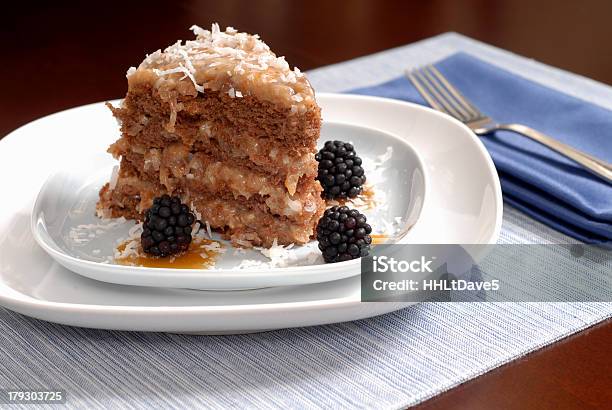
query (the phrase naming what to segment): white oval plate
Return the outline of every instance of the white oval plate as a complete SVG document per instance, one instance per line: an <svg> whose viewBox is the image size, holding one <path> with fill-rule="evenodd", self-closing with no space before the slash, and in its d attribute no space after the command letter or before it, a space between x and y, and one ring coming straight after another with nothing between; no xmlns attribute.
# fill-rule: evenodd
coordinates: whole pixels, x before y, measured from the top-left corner
<svg viewBox="0 0 612 410"><path fill-rule="evenodd" d="M61 112L35 121L15 131L0 141L0 177L4 191L9 193L0 203L0 304L17 312L41 319L69 325L109 329L198 333L238 333L339 322L364 318L400 309L408 304L360 302L360 284L358 276L327 283L245 291L215 292L114 285L76 275L53 261L36 243L29 228L34 200L47 177L64 164L74 161L76 153L101 152L116 138L117 126L103 105L98 103ZM406 139L423 160L427 176L427 197L418 221L407 236L412 243L494 243L499 235L502 215L501 191L495 169L482 143L464 125L449 117L424 107L383 98L328 94L317 94L326 121L347 123L377 129Z"/></svg>
<svg viewBox="0 0 612 410"><path fill-rule="evenodd" d="M360 260L355 260L332 264L325 264L314 240L306 246L296 246L283 251L288 259L281 267L271 265L268 259L258 250L233 249L228 242L224 242L225 253L219 255L213 268L205 269L177 269L138 267L115 264L113 257L117 245L129 237L128 232L135 224L132 220L118 224L116 220L101 221L95 214L99 190L109 179L115 160L105 152L97 153L87 151L61 169L44 184L37 198L32 215L32 228L34 237L42 248L59 263L74 272L93 279L117 284L207 290L238 290L328 282L360 274ZM423 165L417 154L404 139L374 129L346 124L325 122L322 128L320 146L324 141L337 139L350 141L357 147L368 177L375 186L380 204L372 209L363 210L372 226L405 241L408 232L418 219L425 196L425 177ZM239 268L244 261L250 262L249 267ZM383 163L376 158L387 158ZM213 239L222 241L217 234ZM402 222L394 224L395 219Z"/></svg>

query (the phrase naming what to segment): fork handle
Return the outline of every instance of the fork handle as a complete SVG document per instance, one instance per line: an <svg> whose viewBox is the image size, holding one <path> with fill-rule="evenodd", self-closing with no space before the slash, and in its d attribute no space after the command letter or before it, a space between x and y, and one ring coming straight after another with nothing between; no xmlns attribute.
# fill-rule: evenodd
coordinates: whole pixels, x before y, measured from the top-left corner
<svg viewBox="0 0 612 410"><path fill-rule="evenodd" d="M505 130L515 132L525 136L569 158L582 166L586 169L609 183L612 183L612 164L608 163L558 141L549 136L531 128L520 124L497 124L491 127L475 129L474 132L479 135L488 134L497 130Z"/></svg>

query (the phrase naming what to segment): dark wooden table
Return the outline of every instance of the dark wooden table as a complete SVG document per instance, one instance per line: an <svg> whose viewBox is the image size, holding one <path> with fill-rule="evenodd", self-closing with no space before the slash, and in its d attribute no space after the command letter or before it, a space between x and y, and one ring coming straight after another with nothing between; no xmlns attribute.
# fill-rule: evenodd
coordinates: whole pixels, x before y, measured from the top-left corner
<svg viewBox="0 0 612 410"><path fill-rule="evenodd" d="M216 21L222 26L231 25L243 31L256 32L280 55L285 55L290 63L306 70L409 43L448 31L455 31L526 56L611 84L612 80L612 0L590 1L471 0L389 1L376 0L242 1L123 1L108 0L103 2L14 2L3 7L0 41L2 55L0 105L0 137L35 118L74 106L121 97L126 89L125 72L127 67L138 64L146 53L189 36L188 28L192 23L207 26ZM612 404L612 322L608 321L517 360L426 402L421 408L518 408L603 408Z"/></svg>

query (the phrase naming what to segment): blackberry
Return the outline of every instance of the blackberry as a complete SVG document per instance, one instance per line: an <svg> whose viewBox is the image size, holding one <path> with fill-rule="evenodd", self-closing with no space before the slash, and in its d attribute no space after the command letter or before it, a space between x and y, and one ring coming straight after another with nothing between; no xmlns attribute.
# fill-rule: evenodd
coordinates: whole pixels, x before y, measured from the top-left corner
<svg viewBox="0 0 612 410"><path fill-rule="evenodd" d="M352 144L335 140L337 141L327 141L322 149L317 153L315 157L318 162L318 174L317 178L320 182L323 188L323 198L328 199L339 199L354 198L362 192L366 178L362 164L362 159L356 153Z"/></svg>
<svg viewBox="0 0 612 410"><path fill-rule="evenodd" d="M368 255L372 240L370 236L372 229L368 223L366 216L354 209L350 209L345 206L333 206L325 211L317 226L317 239L319 243L319 248L322 252L326 263L344 261L361 257Z"/></svg>
<svg viewBox="0 0 612 410"><path fill-rule="evenodd" d="M192 227L196 219L194 215L187 205L182 204L180 198L164 195L161 197L155 198L152 207L146 212L141 239L142 246L145 253L155 256L164 257L180 253L187 250L192 240Z"/></svg>

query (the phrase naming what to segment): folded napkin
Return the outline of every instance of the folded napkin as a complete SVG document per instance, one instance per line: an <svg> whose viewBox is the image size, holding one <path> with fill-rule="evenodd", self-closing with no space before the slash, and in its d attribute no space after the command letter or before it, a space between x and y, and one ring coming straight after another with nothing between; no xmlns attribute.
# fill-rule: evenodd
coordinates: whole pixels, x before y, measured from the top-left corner
<svg viewBox="0 0 612 410"><path fill-rule="evenodd" d="M481 138L492 158L498 171L505 201L545 224L575 238L588 243L612 243L612 185L601 180L563 156L523 136L505 130ZM512 122L527 125L556 139L601 159L612 162L612 111L554 90L494 66L468 54L458 52L434 65L471 101L483 112L499 122ZM350 91L355 94L372 95L398 99L426 105L425 101L407 78L401 77L379 85Z"/></svg>

